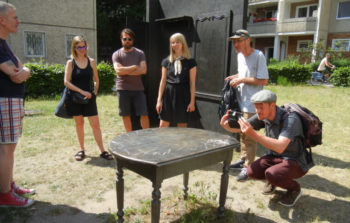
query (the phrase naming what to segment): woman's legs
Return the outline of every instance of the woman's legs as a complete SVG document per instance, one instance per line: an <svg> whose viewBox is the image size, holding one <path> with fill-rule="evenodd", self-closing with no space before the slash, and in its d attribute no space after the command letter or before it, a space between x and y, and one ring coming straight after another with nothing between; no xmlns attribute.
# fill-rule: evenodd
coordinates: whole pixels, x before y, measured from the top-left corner
<svg viewBox="0 0 350 223"><path fill-rule="evenodd" d="M73 116L74 119L76 124L76 130L78 139L80 146L81 151L84 151L84 117L82 116Z"/></svg>
<svg viewBox="0 0 350 223"><path fill-rule="evenodd" d="M169 127L170 126L170 122L162 120L160 120L160 127L159 125L160 128Z"/></svg>
<svg viewBox="0 0 350 223"><path fill-rule="evenodd" d="M177 127L184 128L186 128L187 127L187 123L177 123Z"/></svg>
<svg viewBox="0 0 350 223"><path fill-rule="evenodd" d="M100 126L98 115L94 116L90 116L88 117L90 124L90 125L92 129L95 140L102 154L105 150L103 144L102 136Z"/></svg>

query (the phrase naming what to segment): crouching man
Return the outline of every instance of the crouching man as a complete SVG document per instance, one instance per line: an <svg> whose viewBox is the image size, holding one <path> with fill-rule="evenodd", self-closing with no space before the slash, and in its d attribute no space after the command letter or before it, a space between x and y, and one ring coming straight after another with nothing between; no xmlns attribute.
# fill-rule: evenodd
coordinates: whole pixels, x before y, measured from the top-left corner
<svg viewBox="0 0 350 223"><path fill-rule="evenodd" d="M262 90L253 95L250 100L254 103L256 114L247 120L241 117L238 121L240 128L230 128L228 122L228 114L223 116L220 123L223 128L232 133L242 133L248 136L265 147L269 149L268 153L257 160L250 165L247 170L248 177L254 179L267 180L262 194L272 194L277 186L287 190L287 192L281 198L279 204L289 207L293 207L302 194L299 183L294 179L304 176L312 165L308 165L306 159L306 151L303 144L303 129L301 121L299 117L296 113L292 113L288 114L283 108L276 106L276 94L268 90ZM264 127L266 136L256 131Z"/></svg>

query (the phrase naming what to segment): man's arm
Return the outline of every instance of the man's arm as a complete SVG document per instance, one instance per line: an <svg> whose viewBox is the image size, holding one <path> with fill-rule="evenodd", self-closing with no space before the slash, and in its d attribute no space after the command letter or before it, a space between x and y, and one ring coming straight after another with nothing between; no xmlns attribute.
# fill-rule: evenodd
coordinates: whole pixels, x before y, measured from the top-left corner
<svg viewBox="0 0 350 223"><path fill-rule="evenodd" d="M280 154L283 153L291 141L289 138L283 136L279 136L278 139L275 139L264 135L254 130L250 124L244 119L240 118L238 122L240 125L242 133L245 134L251 138L265 147Z"/></svg>
<svg viewBox="0 0 350 223"><path fill-rule="evenodd" d="M330 68L335 68L335 66L329 62L328 58L326 58L325 65L329 67Z"/></svg>
<svg viewBox="0 0 350 223"><path fill-rule="evenodd" d="M128 66L124 66L121 64L117 62L114 62L113 64L115 72L116 70L117 75L131 75L129 74L136 70L138 66L136 65Z"/></svg>
<svg viewBox="0 0 350 223"><path fill-rule="evenodd" d="M30 75L30 70L22 65L19 61L19 65L21 65L17 68L14 63L10 60L9 60L0 64L0 70L9 76L12 82L18 84L22 83L28 79Z"/></svg>
<svg viewBox="0 0 350 223"><path fill-rule="evenodd" d="M236 77L238 78L232 78L230 82L230 86L235 87L240 84L243 83L251 85L263 85L263 86L267 85L268 81L268 79L258 79L254 77L248 77L240 78Z"/></svg>
<svg viewBox="0 0 350 223"><path fill-rule="evenodd" d="M147 72L147 66L145 61L141 61L140 65L138 66L137 67L135 70L128 74L129 75L137 76L138 75L145 75Z"/></svg>

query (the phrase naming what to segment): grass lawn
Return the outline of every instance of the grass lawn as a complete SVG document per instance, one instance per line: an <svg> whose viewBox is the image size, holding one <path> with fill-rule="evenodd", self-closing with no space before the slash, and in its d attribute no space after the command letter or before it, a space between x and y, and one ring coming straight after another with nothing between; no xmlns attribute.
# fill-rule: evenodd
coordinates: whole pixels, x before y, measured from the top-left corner
<svg viewBox="0 0 350 223"><path fill-rule="evenodd" d="M299 103L314 112L323 121L323 144L313 148L313 156L316 166L305 176L297 181L301 183L304 194L294 208L286 208L277 204L276 200L283 191L278 189L276 195L262 196L263 182L250 180L238 183L235 179L237 172L230 172L229 189L226 204L226 218L219 221L215 218L222 164L191 172L189 186L189 199L185 202L181 197L182 176L178 176L164 181L161 188L162 196L161 222L204 222L266 222L349 222L350 212L350 133L350 88L330 88L311 86L268 86L267 88L277 93L277 104L281 105L287 102ZM6 208L0 209L0 222L114 222L116 214L115 191L115 163L99 158L99 152L87 120L85 130L85 143L87 158L81 162L75 161L74 155L79 149L73 120L66 120L58 118L53 115L58 99L26 100L26 110L41 110L42 114L25 117L23 133L15 153L15 161L14 178L18 184L35 188L38 194L31 197L38 202L30 208L21 210ZM151 182L125 169L125 206L126 222L150 222ZM118 113L116 95L104 95L98 97L99 114L105 149L114 137L124 132L124 127ZM239 153L235 151L233 160L238 159ZM265 151L259 150L258 155L262 155Z"/></svg>

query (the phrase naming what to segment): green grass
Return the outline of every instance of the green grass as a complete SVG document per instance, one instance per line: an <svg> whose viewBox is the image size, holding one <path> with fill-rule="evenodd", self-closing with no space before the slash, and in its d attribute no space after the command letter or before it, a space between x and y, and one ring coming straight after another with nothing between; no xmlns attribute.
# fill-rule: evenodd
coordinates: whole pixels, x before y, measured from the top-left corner
<svg viewBox="0 0 350 223"><path fill-rule="evenodd" d="M181 223L262 222L348 222L350 205L350 88L330 88L311 86L267 86L266 88L276 92L278 105L290 102L301 104L315 113L323 123L323 144L313 148L313 156L316 166L305 176L299 180L305 193L294 209L287 209L278 205L275 197L263 196L260 192L263 186L263 182L250 180L240 184L235 181L235 173L230 172L230 176L225 218L220 220L216 219L217 212L221 171L221 165L190 172L189 199L185 201L182 197L182 175L169 183L165 181L162 185L161 221ZM53 114L59 99L31 99L26 101L26 110L41 110L42 114L25 117L23 133L15 153L14 177L18 184L36 188L39 193L33 197L37 202L33 209L14 210L10 209L0 209L0 222L34 222L39 219L43 222L49 222L66 214L72 219L79 214L94 219L98 222L114 222L116 207L101 214L83 212L80 207L91 203L102 204L110 198L104 196L106 192L115 190L115 164L98 158L99 152L87 120L85 128L85 141L88 158L81 162L75 161L73 156L80 148L76 137L74 121L57 118ZM151 185L147 180L125 169L125 200L133 199L131 206L125 206L125 213L130 222L150 222L150 213ZM105 149L114 137L124 132L123 123L118 115L117 100L115 95L100 95L97 100ZM134 185L147 185L144 193L138 194ZM233 160L238 159L239 153L235 151ZM262 155L264 151L258 151L258 155Z"/></svg>

